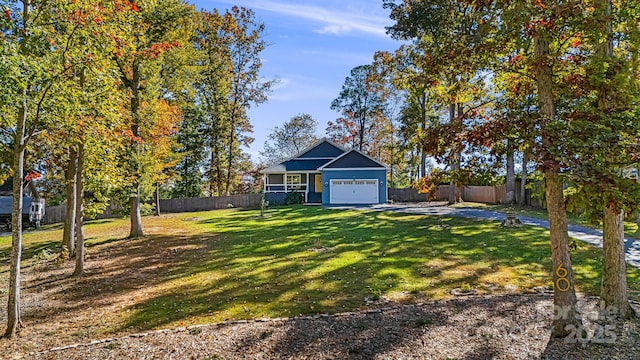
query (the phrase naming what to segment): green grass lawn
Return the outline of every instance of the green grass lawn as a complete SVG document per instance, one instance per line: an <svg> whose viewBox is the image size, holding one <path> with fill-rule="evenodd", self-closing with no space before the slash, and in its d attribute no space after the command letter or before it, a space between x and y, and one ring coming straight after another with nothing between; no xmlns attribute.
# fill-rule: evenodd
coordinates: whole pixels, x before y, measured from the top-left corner
<svg viewBox="0 0 640 360"><path fill-rule="evenodd" d="M551 285L548 231L532 227L504 228L497 222L444 217L445 227L441 227L435 217L399 213L334 210L306 206L271 208L263 219L258 211L224 210L143 218L148 236L138 240L126 240L128 225L127 219L103 220L89 223L86 228L89 245L90 262L99 255L113 257L118 265L131 264L140 275L149 274L147 278L130 277L121 284L110 282L111 290L102 292L107 286L93 284L92 296L99 300L112 294L124 294L133 300L114 332L126 329L148 329L185 324L207 323L229 319L294 316L302 314L349 311L363 307L365 297L376 299L384 296L392 300L407 301L449 297L451 289L470 286L483 293L498 293L509 290L524 291L534 287ZM597 295L600 275L600 250L582 243L572 255L578 291ZM25 235L25 258L31 258L46 248L57 246L61 235L60 224ZM640 290L640 271L629 269L629 287L635 291ZM9 257L10 238L0 238L0 259ZM79 301L86 294L63 294Z"/></svg>

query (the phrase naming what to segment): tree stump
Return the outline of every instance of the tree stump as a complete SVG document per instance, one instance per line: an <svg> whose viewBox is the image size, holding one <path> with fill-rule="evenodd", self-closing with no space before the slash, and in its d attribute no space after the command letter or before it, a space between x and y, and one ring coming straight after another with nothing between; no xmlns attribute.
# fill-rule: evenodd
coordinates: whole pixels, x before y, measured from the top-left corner
<svg viewBox="0 0 640 360"><path fill-rule="evenodd" d="M502 225L506 227L518 227L522 225L522 223L516 216L516 214L512 213L507 213L506 215L507 217L502 221Z"/></svg>

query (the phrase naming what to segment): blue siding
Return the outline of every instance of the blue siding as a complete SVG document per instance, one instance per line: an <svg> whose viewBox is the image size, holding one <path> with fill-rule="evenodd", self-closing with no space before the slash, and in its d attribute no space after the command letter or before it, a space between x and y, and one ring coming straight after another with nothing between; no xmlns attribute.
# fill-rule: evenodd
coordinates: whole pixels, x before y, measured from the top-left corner
<svg viewBox="0 0 640 360"><path fill-rule="evenodd" d="M309 159L301 160L295 159L293 160L289 160L282 163L285 167L288 172L299 171L312 171L317 169L333 159Z"/></svg>
<svg viewBox="0 0 640 360"><path fill-rule="evenodd" d="M377 179L378 181L379 203L387 203L387 190L386 171L385 169L375 170L335 170L325 169L322 173L322 181L323 185L322 196L322 205L330 205L330 180L335 179Z"/></svg>
<svg viewBox="0 0 640 360"><path fill-rule="evenodd" d="M285 203L286 198L287 194L285 193L274 193L268 192L266 193L265 194L265 201L268 201L270 206L284 205Z"/></svg>
<svg viewBox="0 0 640 360"><path fill-rule="evenodd" d="M307 202L310 203L321 203L322 199L322 194L317 192L310 192L309 194L308 192L308 197Z"/></svg>

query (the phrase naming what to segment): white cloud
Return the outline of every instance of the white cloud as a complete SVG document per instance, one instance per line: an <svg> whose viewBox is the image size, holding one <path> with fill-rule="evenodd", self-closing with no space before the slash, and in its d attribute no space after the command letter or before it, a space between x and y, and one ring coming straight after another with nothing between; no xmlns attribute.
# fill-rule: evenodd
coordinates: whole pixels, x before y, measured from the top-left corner
<svg viewBox="0 0 640 360"><path fill-rule="evenodd" d="M348 8L344 2L337 3L335 8L327 8L327 2L322 2L325 6L295 4L275 1L263 0L251 2L250 7L301 19L309 20L320 25L314 32L324 34L331 34L336 35L353 32L359 32L382 37L388 37L385 32L385 27L391 24L390 18L366 13L353 7ZM378 3L377 7L382 7Z"/></svg>
<svg viewBox="0 0 640 360"><path fill-rule="evenodd" d="M269 101L280 101L285 102L319 99L326 99L335 96L335 89L327 86L317 79L311 77L296 75L293 76L284 78L279 78L277 83L272 90L274 91L269 97Z"/></svg>

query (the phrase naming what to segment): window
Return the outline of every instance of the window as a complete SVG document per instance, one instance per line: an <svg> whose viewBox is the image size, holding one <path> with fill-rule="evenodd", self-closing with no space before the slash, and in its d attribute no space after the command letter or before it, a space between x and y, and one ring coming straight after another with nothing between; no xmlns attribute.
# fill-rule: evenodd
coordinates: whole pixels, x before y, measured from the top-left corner
<svg viewBox="0 0 640 360"><path fill-rule="evenodd" d="M287 175L287 184L302 184L301 177L301 175Z"/></svg>

